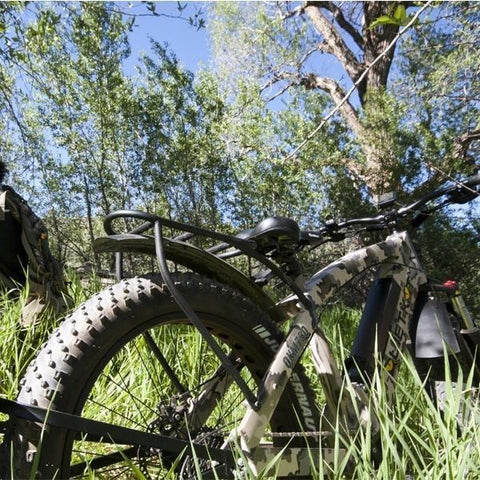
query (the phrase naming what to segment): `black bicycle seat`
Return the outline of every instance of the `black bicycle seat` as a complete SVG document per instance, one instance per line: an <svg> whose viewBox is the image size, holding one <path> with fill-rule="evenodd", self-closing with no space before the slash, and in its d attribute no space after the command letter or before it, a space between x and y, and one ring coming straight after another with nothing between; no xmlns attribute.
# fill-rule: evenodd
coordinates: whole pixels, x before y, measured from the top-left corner
<svg viewBox="0 0 480 480"><path fill-rule="evenodd" d="M300 229L296 221L285 217L276 216L266 218L260 222L253 228L239 232L236 236L243 239L255 240L257 244L257 250L264 251L268 251L280 245L291 245L300 242Z"/></svg>

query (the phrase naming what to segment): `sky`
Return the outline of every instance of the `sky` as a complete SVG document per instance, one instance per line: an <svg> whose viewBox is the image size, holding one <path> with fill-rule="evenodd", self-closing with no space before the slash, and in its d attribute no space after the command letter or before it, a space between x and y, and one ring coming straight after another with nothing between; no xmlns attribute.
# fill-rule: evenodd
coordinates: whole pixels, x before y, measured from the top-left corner
<svg viewBox="0 0 480 480"><path fill-rule="evenodd" d="M198 29L190 25L186 19L200 9L205 12L202 1L189 5L183 12L184 19L176 18L179 14L177 1L155 2L156 11L160 16L144 15L149 13L144 4L139 2L132 2L130 9L124 9L137 15L135 24L130 35L132 54L130 59L126 64L126 70L131 69L137 62L142 53L148 53L150 44L149 37L157 41L168 43L171 50L188 70L195 72L203 64L208 63L210 54L208 38L208 34L205 28Z"/></svg>
<svg viewBox="0 0 480 480"><path fill-rule="evenodd" d="M149 12L144 2L135 2L124 2L123 12L136 14L136 20L129 38L132 52L130 58L124 62L124 70L127 75L135 76L135 65L139 64L142 53L148 53L150 49L150 37L157 41L168 43L169 49L186 69L194 73L203 65L208 65L210 61L210 41L207 28L197 28L189 24L188 18L194 16L196 12L201 12L201 18L206 19L206 11L210 2L198 1L180 2L186 7L181 14L182 18L178 18L180 14L177 1L154 1L155 11L160 15L154 16ZM346 91L353 85L333 55L312 55L309 66L313 71L321 71L323 75L330 76L343 84ZM268 107L274 110L284 107L282 97L269 103ZM355 105L359 104L358 95L354 92L350 100Z"/></svg>

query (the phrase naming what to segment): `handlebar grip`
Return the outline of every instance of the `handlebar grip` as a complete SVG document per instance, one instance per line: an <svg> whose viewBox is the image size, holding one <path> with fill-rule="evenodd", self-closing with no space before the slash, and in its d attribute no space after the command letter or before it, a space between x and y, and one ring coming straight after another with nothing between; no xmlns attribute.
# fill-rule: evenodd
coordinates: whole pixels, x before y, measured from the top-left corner
<svg viewBox="0 0 480 480"><path fill-rule="evenodd" d="M480 173L478 173L468 178L463 182L460 182L464 185L468 187L476 186L480 184Z"/></svg>
<svg viewBox="0 0 480 480"><path fill-rule="evenodd" d="M449 194L449 198L451 203L460 204L464 204L469 202L479 196L480 192L473 187L475 187L480 184L480 174L477 174L471 177L470 177L456 186L454 186Z"/></svg>

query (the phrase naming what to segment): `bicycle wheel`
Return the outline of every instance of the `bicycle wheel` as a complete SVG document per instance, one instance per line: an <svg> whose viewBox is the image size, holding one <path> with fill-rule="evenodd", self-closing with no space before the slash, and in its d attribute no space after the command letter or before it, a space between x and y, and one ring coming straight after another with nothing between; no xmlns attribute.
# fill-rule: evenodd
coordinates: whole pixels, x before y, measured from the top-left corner
<svg viewBox="0 0 480 480"><path fill-rule="evenodd" d="M157 275L123 281L92 298L75 311L52 335L28 370L17 401L128 427L183 439L197 439L206 445L219 446L242 415L244 408L244 399L238 387L226 374L219 361L173 300ZM11 443L14 467L13 478L28 478L36 461L36 478L67 478L73 476L93 475L97 478L136 478L132 472L132 463L148 478L165 478L167 471L175 469L185 476L193 474L194 466L190 458L180 460L180 466L174 467L172 455L157 450L84 441L65 429L48 427L42 432L42 425L16 419L5 443ZM248 299L228 287L209 279L192 274L178 274L173 277L180 290L207 327L238 367L247 382L254 387L261 380L282 337L267 315ZM289 384L270 423L270 438L276 443L274 432L303 431L308 423L304 416L307 411L316 416L311 391L302 371L296 371L295 385Z"/></svg>

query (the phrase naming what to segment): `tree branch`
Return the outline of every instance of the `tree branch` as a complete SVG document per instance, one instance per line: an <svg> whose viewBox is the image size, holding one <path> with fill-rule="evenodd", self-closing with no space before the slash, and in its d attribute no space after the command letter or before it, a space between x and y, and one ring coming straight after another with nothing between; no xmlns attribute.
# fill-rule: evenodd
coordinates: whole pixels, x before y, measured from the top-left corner
<svg viewBox="0 0 480 480"><path fill-rule="evenodd" d="M472 142L480 140L480 129L478 129L473 131L464 133L457 138L454 145L453 150L453 154L455 158L462 159L466 159L468 155L468 150Z"/></svg>
<svg viewBox="0 0 480 480"><path fill-rule="evenodd" d="M359 78L345 95L340 103L331 111L326 115L315 129L307 135L307 137L288 155L282 161L286 161L292 158L314 137L335 113L341 109L343 104L346 103L355 90L362 81L369 71L384 55L386 55L404 33L409 30L419 17L431 4L434 0L427 0L425 4L421 7L405 26L401 29L390 43L374 61L368 65Z"/></svg>
<svg viewBox="0 0 480 480"><path fill-rule="evenodd" d="M356 57L346 44L337 30L321 10L321 5L325 2L306 2L305 11L312 21L317 31L323 36L325 41L328 46L329 50L342 64L345 70L354 82L360 77L364 69L364 65L358 61Z"/></svg>
<svg viewBox="0 0 480 480"><path fill-rule="evenodd" d="M475 159L468 154L468 150L472 142L480 140L480 129L478 129L473 131L464 133L456 139L452 148L452 152L453 157L464 162L465 167L473 167L478 169L479 166L476 164ZM414 190L413 195L420 195L425 192L430 190L443 181L448 180L461 186L463 185L445 170L444 165L437 166L427 159L423 160L432 172L431 176Z"/></svg>
<svg viewBox="0 0 480 480"><path fill-rule="evenodd" d="M299 84L308 89L320 89L329 93L335 104L339 109L349 126L356 135L363 135L363 128L358 118L358 113L349 101L344 101L346 94L342 87L334 80L330 78L322 77L312 74L307 74L301 78Z"/></svg>
<svg viewBox="0 0 480 480"><path fill-rule="evenodd" d="M332 2L328 1L318 1L320 2L315 2L318 6L327 10L331 12L334 19L343 30L350 35L350 36L359 47L363 50L364 46L364 40L362 36L358 31L351 23L347 21L342 11L337 5Z"/></svg>

